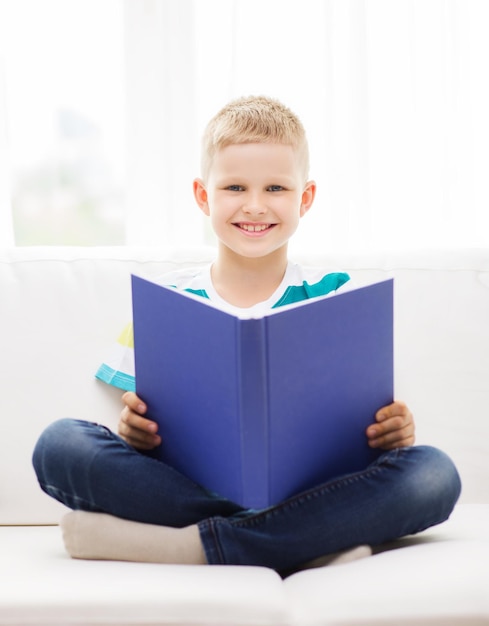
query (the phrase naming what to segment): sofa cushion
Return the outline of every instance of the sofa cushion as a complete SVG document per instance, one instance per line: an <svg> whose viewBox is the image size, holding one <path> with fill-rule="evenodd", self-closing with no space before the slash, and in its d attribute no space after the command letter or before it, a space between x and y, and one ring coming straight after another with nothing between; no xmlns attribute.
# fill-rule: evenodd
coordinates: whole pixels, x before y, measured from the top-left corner
<svg viewBox="0 0 489 626"><path fill-rule="evenodd" d="M459 505L447 522L422 533L381 547L372 557L344 566L320 568L295 574L285 581L287 597L291 607L291 622L303 626L318 626L328 624L347 626L389 626L395 625L438 626L466 626L489 623L489 504Z"/></svg>
<svg viewBox="0 0 489 626"><path fill-rule="evenodd" d="M223 626L273 625L286 623L284 591L281 579L274 571L264 568L229 566L187 566L72 560L64 551L59 528L55 526L33 527L0 527L0 550L2 566L2 584L0 588L0 625L15 624L43 626L97 625L138 625L153 624Z"/></svg>
<svg viewBox="0 0 489 626"><path fill-rule="evenodd" d="M382 547L374 556L347 564L301 571L282 581L276 573L266 568L223 566L181 566L73 560L64 552L59 527L0 527L0 550L2 566L0 592L0 624L35 624L39 626L105 625L220 626L324 626L328 625L389 626L396 624L450 626L489 623L489 595L486 590L489 577L489 505L458 505L449 521L422 533Z"/></svg>

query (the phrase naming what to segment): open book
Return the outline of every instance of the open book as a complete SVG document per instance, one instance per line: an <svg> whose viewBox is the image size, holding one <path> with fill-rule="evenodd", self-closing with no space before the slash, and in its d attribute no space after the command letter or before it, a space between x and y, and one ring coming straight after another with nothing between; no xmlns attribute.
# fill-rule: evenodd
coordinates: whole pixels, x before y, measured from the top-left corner
<svg viewBox="0 0 489 626"><path fill-rule="evenodd" d="M248 508L264 508L337 476L363 469L380 454L368 446L365 431L379 408L393 402L393 281L389 280L330 296L322 297L279 308L259 319L242 319L216 308L207 299L132 276L136 378L136 392L148 405L148 416L159 423L163 443L151 453L204 487Z"/></svg>

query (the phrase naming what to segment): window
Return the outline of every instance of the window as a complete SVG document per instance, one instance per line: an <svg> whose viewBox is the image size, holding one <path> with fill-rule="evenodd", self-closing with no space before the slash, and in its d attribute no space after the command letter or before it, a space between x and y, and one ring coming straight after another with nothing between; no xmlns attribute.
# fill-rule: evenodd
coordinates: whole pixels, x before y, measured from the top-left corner
<svg viewBox="0 0 489 626"><path fill-rule="evenodd" d="M0 15L3 67L3 123L8 143L9 190L16 245L47 244L81 245L104 244L121 244L125 241L124 189L125 155L125 109L123 23L123 5L119 0L8 0L1 5Z"/></svg>

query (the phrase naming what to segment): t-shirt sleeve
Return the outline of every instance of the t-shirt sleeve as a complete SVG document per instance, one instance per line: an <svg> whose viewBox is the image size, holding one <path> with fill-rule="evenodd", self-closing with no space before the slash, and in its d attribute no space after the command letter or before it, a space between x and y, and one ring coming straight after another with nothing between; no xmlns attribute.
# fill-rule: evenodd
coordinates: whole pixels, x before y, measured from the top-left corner
<svg viewBox="0 0 489 626"><path fill-rule="evenodd" d="M335 290L335 293L341 293L352 290L358 287L356 283L349 274L344 273L340 274L345 278L341 281L338 286Z"/></svg>
<svg viewBox="0 0 489 626"><path fill-rule="evenodd" d="M135 373L134 350L133 325L130 322L123 330L108 356L100 366L95 374L96 378L108 384L126 391L135 391Z"/></svg>

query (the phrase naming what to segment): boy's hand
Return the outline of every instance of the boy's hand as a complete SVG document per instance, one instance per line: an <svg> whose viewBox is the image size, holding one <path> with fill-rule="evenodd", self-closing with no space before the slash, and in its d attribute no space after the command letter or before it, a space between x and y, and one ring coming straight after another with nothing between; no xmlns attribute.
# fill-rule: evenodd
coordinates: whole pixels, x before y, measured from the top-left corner
<svg viewBox="0 0 489 626"><path fill-rule="evenodd" d="M366 431L370 447L375 448L381 448L385 450L390 450L402 447L414 445L415 436L415 428L413 416L411 412L403 402L396 401L391 404L380 409L375 416L376 423L369 426Z"/></svg>
<svg viewBox="0 0 489 626"><path fill-rule="evenodd" d="M125 441L136 449L147 450L152 449L161 443L161 437L157 434L158 426L155 422L143 417L147 409L146 405L142 402L136 394L132 392L127 392L122 396L122 400L125 406L121 413L118 428L118 433Z"/></svg>

